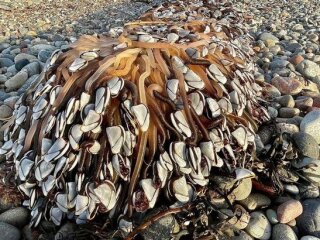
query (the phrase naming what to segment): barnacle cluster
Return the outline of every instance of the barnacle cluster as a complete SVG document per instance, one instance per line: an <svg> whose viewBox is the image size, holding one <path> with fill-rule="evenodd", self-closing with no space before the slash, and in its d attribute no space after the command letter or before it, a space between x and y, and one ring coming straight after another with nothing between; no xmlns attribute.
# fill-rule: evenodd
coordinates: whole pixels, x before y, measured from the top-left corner
<svg viewBox="0 0 320 240"><path fill-rule="evenodd" d="M259 124L270 119L260 102L261 88L253 78L254 65L251 59L250 37L241 27L242 16L227 4L204 1L182 1L174 4L166 4L149 11L137 21L128 23L122 28L112 29L110 37L100 36L83 36L68 49L54 52L37 81L16 103L13 118L6 123L5 142L0 151L6 155L8 171L6 183L15 183L25 198L24 205L31 210L32 225L37 225L44 216L59 225L64 218L73 218L80 224L94 219L97 214L106 214L108 218L118 220L123 229L129 226L132 213L143 212L165 203L172 207L180 207L201 197L205 197L211 185L211 177L222 174L238 180L252 177L253 153L255 149L255 132Z"/></svg>

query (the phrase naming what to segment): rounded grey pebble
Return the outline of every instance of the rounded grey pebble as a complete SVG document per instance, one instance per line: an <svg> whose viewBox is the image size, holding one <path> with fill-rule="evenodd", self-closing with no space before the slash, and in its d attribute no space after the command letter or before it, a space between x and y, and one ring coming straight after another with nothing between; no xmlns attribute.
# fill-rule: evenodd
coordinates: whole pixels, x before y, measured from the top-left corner
<svg viewBox="0 0 320 240"><path fill-rule="evenodd" d="M285 95L283 96L282 96L276 99L277 102L280 103L281 106L284 107L294 107L295 103L293 97L290 95Z"/></svg>
<svg viewBox="0 0 320 240"><path fill-rule="evenodd" d="M0 222L0 240L19 240L21 238L21 234L19 230L15 227L9 224L2 222Z"/></svg>
<svg viewBox="0 0 320 240"><path fill-rule="evenodd" d="M316 111L309 112L303 119L300 125L300 130L309 134L312 135L319 145L320 141L320 130L319 132L320 126L320 110L316 110Z"/></svg>
<svg viewBox="0 0 320 240"><path fill-rule="evenodd" d="M13 109L6 105L1 105L0 108L0 119L5 119L11 117L13 112Z"/></svg>
<svg viewBox="0 0 320 240"><path fill-rule="evenodd" d="M312 158L318 159L319 155L319 148L318 144L314 138L309 134L304 132L300 132L298 133L294 133L292 136L294 142L296 146L302 155L305 156Z"/></svg>
<svg viewBox="0 0 320 240"><path fill-rule="evenodd" d="M40 61L45 63L47 60L51 55L52 51L45 50L41 50L38 54L38 58Z"/></svg>
<svg viewBox="0 0 320 240"><path fill-rule="evenodd" d="M300 114L300 110L297 108L295 108L283 107L279 109L279 116L283 118L291 118Z"/></svg>
<svg viewBox="0 0 320 240"><path fill-rule="evenodd" d="M320 238L320 199L306 199L306 200L302 202L303 208L303 213L296 219L297 221L297 226L302 235L311 235Z"/></svg>
<svg viewBox="0 0 320 240"><path fill-rule="evenodd" d="M275 210L271 209L267 209L266 214L267 217L271 224L277 224L279 222L277 218L277 212Z"/></svg>
<svg viewBox="0 0 320 240"><path fill-rule="evenodd" d="M20 88L25 82L28 78L28 74L27 70L23 70L25 69L22 70L14 76L5 82L5 85L9 91L15 90Z"/></svg>
<svg viewBox="0 0 320 240"><path fill-rule="evenodd" d="M29 212L26 208L22 207L18 207L16 208L7 210L1 214L0 215L0 222L4 222L19 228L21 228L26 225L28 224L29 216Z"/></svg>
<svg viewBox="0 0 320 240"><path fill-rule="evenodd" d="M272 240L298 240L297 236L296 235L290 226L289 226L285 224L275 224L277 225L273 226L272 233Z"/></svg>

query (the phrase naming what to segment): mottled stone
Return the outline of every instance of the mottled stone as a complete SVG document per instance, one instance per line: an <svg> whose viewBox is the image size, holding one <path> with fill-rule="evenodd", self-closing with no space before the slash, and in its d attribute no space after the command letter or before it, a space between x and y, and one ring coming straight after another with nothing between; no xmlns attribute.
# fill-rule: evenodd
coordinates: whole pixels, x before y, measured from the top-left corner
<svg viewBox="0 0 320 240"><path fill-rule="evenodd" d="M300 132L292 135L293 140L299 151L303 156L306 156L312 158L318 159L319 155L319 148L318 144L314 138L309 134L304 132Z"/></svg>
<svg viewBox="0 0 320 240"><path fill-rule="evenodd" d="M320 130L319 132L320 126L320 110L316 110L316 111L309 112L303 119L300 125L300 130L303 132L310 134L316 140L319 145L320 143Z"/></svg>
<svg viewBox="0 0 320 240"><path fill-rule="evenodd" d="M19 240L21 238L21 234L19 230L15 227L9 224L2 222L0 222L0 240Z"/></svg>
<svg viewBox="0 0 320 240"><path fill-rule="evenodd" d="M302 83L298 80L294 78L289 77L285 77L277 76L272 79L272 84L284 95L295 95L301 92L301 91L303 87Z"/></svg>
<svg viewBox="0 0 320 240"><path fill-rule="evenodd" d="M317 76L320 75L320 66L316 63L310 60L304 59L301 63L296 66L297 71L298 71L304 76L308 78L312 78Z"/></svg>
<svg viewBox="0 0 320 240"><path fill-rule="evenodd" d="M278 207L277 210L277 219L278 219L280 223L287 223L299 216L302 212L303 210L302 205L299 201L295 200L292 200L285 202Z"/></svg>

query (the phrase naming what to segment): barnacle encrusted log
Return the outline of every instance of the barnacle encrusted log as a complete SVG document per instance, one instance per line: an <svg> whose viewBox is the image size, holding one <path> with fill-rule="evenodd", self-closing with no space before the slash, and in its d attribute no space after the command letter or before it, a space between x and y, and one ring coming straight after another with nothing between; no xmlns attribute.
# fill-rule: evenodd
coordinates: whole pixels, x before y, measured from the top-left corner
<svg viewBox="0 0 320 240"><path fill-rule="evenodd" d="M255 147L254 136L258 124L269 119L268 115L259 102L260 86L255 83L253 75L254 67L251 57L250 38L240 26L243 17L228 5L198 1L182 2L161 6L148 12L137 21L111 31L111 37L97 36L83 36L67 50L53 52L37 82L19 99L15 106L14 116L6 125L5 142L0 151L6 155L8 165L15 174L15 183L25 198L24 205L31 210L33 225L37 225L44 215L58 225L64 217L74 217L79 224L91 220L98 214L108 213L110 219L120 220L119 216L127 216L121 223L125 227L134 212L142 212L161 204L179 206L204 196L212 184L210 178L222 173L238 180L252 176L253 154Z"/></svg>

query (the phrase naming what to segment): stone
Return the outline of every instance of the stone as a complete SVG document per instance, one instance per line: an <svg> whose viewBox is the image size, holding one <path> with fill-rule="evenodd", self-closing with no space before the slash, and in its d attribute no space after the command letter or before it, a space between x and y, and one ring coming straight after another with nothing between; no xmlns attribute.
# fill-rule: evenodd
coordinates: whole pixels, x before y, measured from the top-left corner
<svg viewBox="0 0 320 240"><path fill-rule="evenodd" d="M253 240L253 238L244 231L242 230L238 230L240 231L235 231L234 236L231 237L230 240Z"/></svg>
<svg viewBox="0 0 320 240"><path fill-rule="evenodd" d="M310 97L303 97L303 98L295 100L294 103L295 101L295 107L298 108L303 111L306 111L308 108L313 106L313 102L314 102L312 98Z"/></svg>
<svg viewBox="0 0 320 240"><path fill-rule="evenodd" d="M243 179L239 185L234 189L232 193L235 195L235 200L241 200L245 199L250 195L252 188L252 182L250 178L246 178L248 179Z"/></svg>
<svg viewBox="0 0 320 240"><path fill-rule="evenodd" d="M271 119L275 119L278 115L278 110L272 107L268 107L267 112L268 110L268 113Z"/></svg>
<svg viewBox="0 0 320 240"><path fill-rule="evenodd" d="M27 70L23 69L14 76L5 82L5 84L6 88L10 91L18 89L25 83L28 78L28 74Z"/></svg>
<svg viewBox="0 0 320 240"><path fill-rule="evenodd" d="M285 95L283 96L282 96L276 99L277 102L280 103L281 106L283 107L287 107L291 108L295 106L295 102L292 96L290 95Z"/></svg>
<svg viewBox="0 0 320 240"><path fill-rule="evenodd" d="M173 216L172 215L168 215L166 216L161 218L157 221L152 224L141 233L141 234L145 240L164 239L171 235L170 234L173 227L175 221Z"/></svg>
<svg viewBox="0 0 320 240"><path fill-rule="evenodd" d="M297 108L283 107L279 109L279 116L283 118L291 118L300 114L300 110Z"/></svg>
<svg viewBox="0 0 320 240"><path fill-rule="evenodd" d="M4 83L7 79L7 77L5 75L1 74L0 77L0 83Z"/></svg>
<svg viewBox="0 0 320 240"><path fill-rule="evenodd" d="M304 59L301 63L296 66L297 71L301 73L305 77L310 79L320 75L320 66L316 63L310 60Z"/></svg>
<svg viewBox="0 0 320 240"><path fill-rule="evenodd" d="M9 224L2 222L0 222L0 240L19 240L21 238L21 234L19 230L15 227Z"/></svg>
<svg viewBox="0 0 320 240"><path fill-rule="evenodd" d="M257 239L266 240L270 239L272 230L271 225L268 220L266 216L261 212L253 212L250 214L250 218L251 217L248 225L245 230L245 231L253 237Z"/></svg>
<svg viewBox="0 0 320 240"><path fill-rule="evenodd" d="M278 123L277 122L276 127L278 133L284 132L288 132L287 133L291 134L299 132L299 127L297 125L289 123L281 122L282 123Z"/></svg>
<svg viewBox="0 0 320 240"><path fill-rule="evenodd" d="M29 64L31 62L27 59L22 59L20 60L15 63L15 67L17 71L19 71L25 66Z"/></svg>
<svg viewBox="0 0 320 240"><path fill-rule="evenodd" d="M26 225L28 224L29 216L29 212L26 208L22 207L18 207L16 208L10 209L1 214L0 215L0 222L4 222L16 227L21 228Z"/></svg>
<svg viewBox="0 0 320 240"><path fill-rule="evenodd" d="M267 47L271 47L276 45L275 44L279 42L279 39L271 33L269 32L265 32L263 33L259 36L259 40L261 40L265 43Z"/></svg>
<svg viewBox="0 0 320 240"><path fill-rule="evenodd" d="M299 230L299 232L303 235L312 235L312 236L320 238L320 199L308 199L302 202L303 209L303 213L296 219L297 221L297 226Z"/></svg>
<svg viewBox="0 0 320 240"><path fill-rule="evenodd" d="M239 203L245 207L249 210L254 210L258 208L269 206L271 203L271 202L270 198L265 195L264 195L260 193L252 193L245 199L239 202Z"/></svg>
<svg viewBox="0 0 320 240"><path fill-rule="evenodd" d="M285 46L285 50L290 51L288 52L294 53L298 52L302 49L302 45L300 43L292 42L286 45Z"/></svg>
<svg viewBox="0 0 320 240"><path fill-rule="evenodd" d="M1 43L0 44L0 52L1 52L5 49L9 48L10 46L10 44L3 42Z"/></svg>
<svg viewBox="0 0 320 240"><path fill-rule="evenodd" d="M316 198L320 196L320 192L318 187L311 185L299 185L300 198L301 197L303 199L312 198Z"/></svg>
<svg viewBox="0 0 320 240"><path fill-rule="evenodd" d="M51 56L52 52L52 51L45 50L41 50L38 54L38 58L40 61L45 63L50 56Z"/></svg>
<svg viewBox="0 0 320 240"><path fill-rule="evenodd" d="M36 74L39 74L41 71L41 66L39 62L31 62L30 64L26 65L23 69L23 70L27 70L28 74L28 77L30 77Z"/></svg>
<svg viewBox="0 0 320 240"><path fill-rule="evenodd" d="M288 60L295 66L299 64L304 60L303 56L299 55L295 55Z"/></svg>
<svg viewBox="0 0 320 240"><path fill-rule="evenodd" d="M281 92L278 89L278 88L270 84L266 83L263 89L263 93L264 97L269 98L276 98L281 96Z"/></svg>
<svg viewBox="0 0 320 240"><path fill-rule="evenodd" d="M1 105L0 108L0 120L3 119L7 119L11 117L13 112L13 109L10 107L4 104L5 105Z"/></svg>
<svg viewBox="0 0 320 240"><path fill-rule="evenodd" d="M309 134L316 140L319 145L320 143L320 130L319 132L320 126L320 110L316 110L308 113L303 119L300 125L300 129L301 131Z"/></svg>
<svg viewBox="0 0 320 240"><path fill-rule="evenodd" d="M28 78L26 82L22 85L18 91L18 95L20 95L24 93L37 79L39 76L39 74L36 74Z"/></svg>
<svg viewBox="0 0 320 240"><path fill-rule="evenodd" d="M272 233L272 240L298 240L298 238L295 233L290 226L289 226L285 224L275 224L277 225L273 226Z"/></svg>
<svg viewBox="0 0 320 240"><path fill-rule="evenodd" d="M277 219L278 219L280 223L287 223L301 215L303 210L302 204L299 201L295 200L290 200L281 204L277 209Z"/></svg>
<svg viewBox="0 0 320 240"><path fill-rule="evenodd" d="M272 79L272 84L284 95L295 95L300 93L303 87L302 83L298 80L294 78L289 77L285 77L277 76Z"/></svg>
<svg viewBox="0 0 320 240"><path fill-rule="evenodd" d="M34 55L38 55L41 50L44 50L53 51L57 48L53 46L48 44L38 44L30 47L30 52Z"/></svg>
<svg viewBox="0 0 320 240"><path fill-rule="evenodd" d="M307 236L303 236L303 237L299 239L301 240L320 240L320 238L319 238L312 236L308 235Z"/></svg>
<svg viewBox="0 0 320 240"><path fill-rule="evenodd" d="M275 210L271 209L267 209L266 214L266 215L268 219L271 224L277 224L279 222L277 218L277 214Z"/></svg>
<svg viewBox="0 0 320 240"><path fill-rule="evenodd" d="M316 159L318 159L319 155L319 148L318 144L314 138L309 134L304 132L300 132L298 133L294 133L292 136L294 142L300 153L304 156Z"/></svg>
<svg viewBox="0 0 320 240"><path fill-rule="evenodd" d="M275 59L277 60L272 61L269 66L271 70L279 68L285 68L289 63L288 61L280 59Z"/></svg>
<svg viewBox="0 0 320 240"><path fill-rule="evenodd" d="M2 101L11 96L5 92L0 90L0 101Z"/></svg>
<svg viewBox="0 0 320 240"><path fill-rule="evenodd" d="M14 59L15 63L16 63L21 60L25 59L29 61L30 62L37 59L35 56L25 53L21 53L17 55L16 55Z"/></svg>
<svg viewBox="0 0 320 240"><path fill-rule="evenodd" d="M65 239L69 239L71 237L75 237L74 234L75 231L77 227L74 223L68 222L61 227L55 235L54 238L56 240Z"/></svg>
<svg viewBox="0 0 320 240"><path fill-rule="evenodd" d="M294 195L298 195L299 193L299 189L296 185L290 184L285 184L284 186L284 190L289 193Z"/></svg>
<svg viewBox="0 0 320 240"><path fill-rule="evenodd" d="M10 66L14 65L14 63L11 59L7 58L0 58L0 68L6 67L10 67Z"/></svg>
<svg viewBox="0 0 320 240"><path fill-rule="evenodd" d="M294 166L296 168L300 169L301 173L309 180L315 184L320 185L320 160L307 157L302 158L304 159L300 159L292 161L292 166Z"/></svg>

